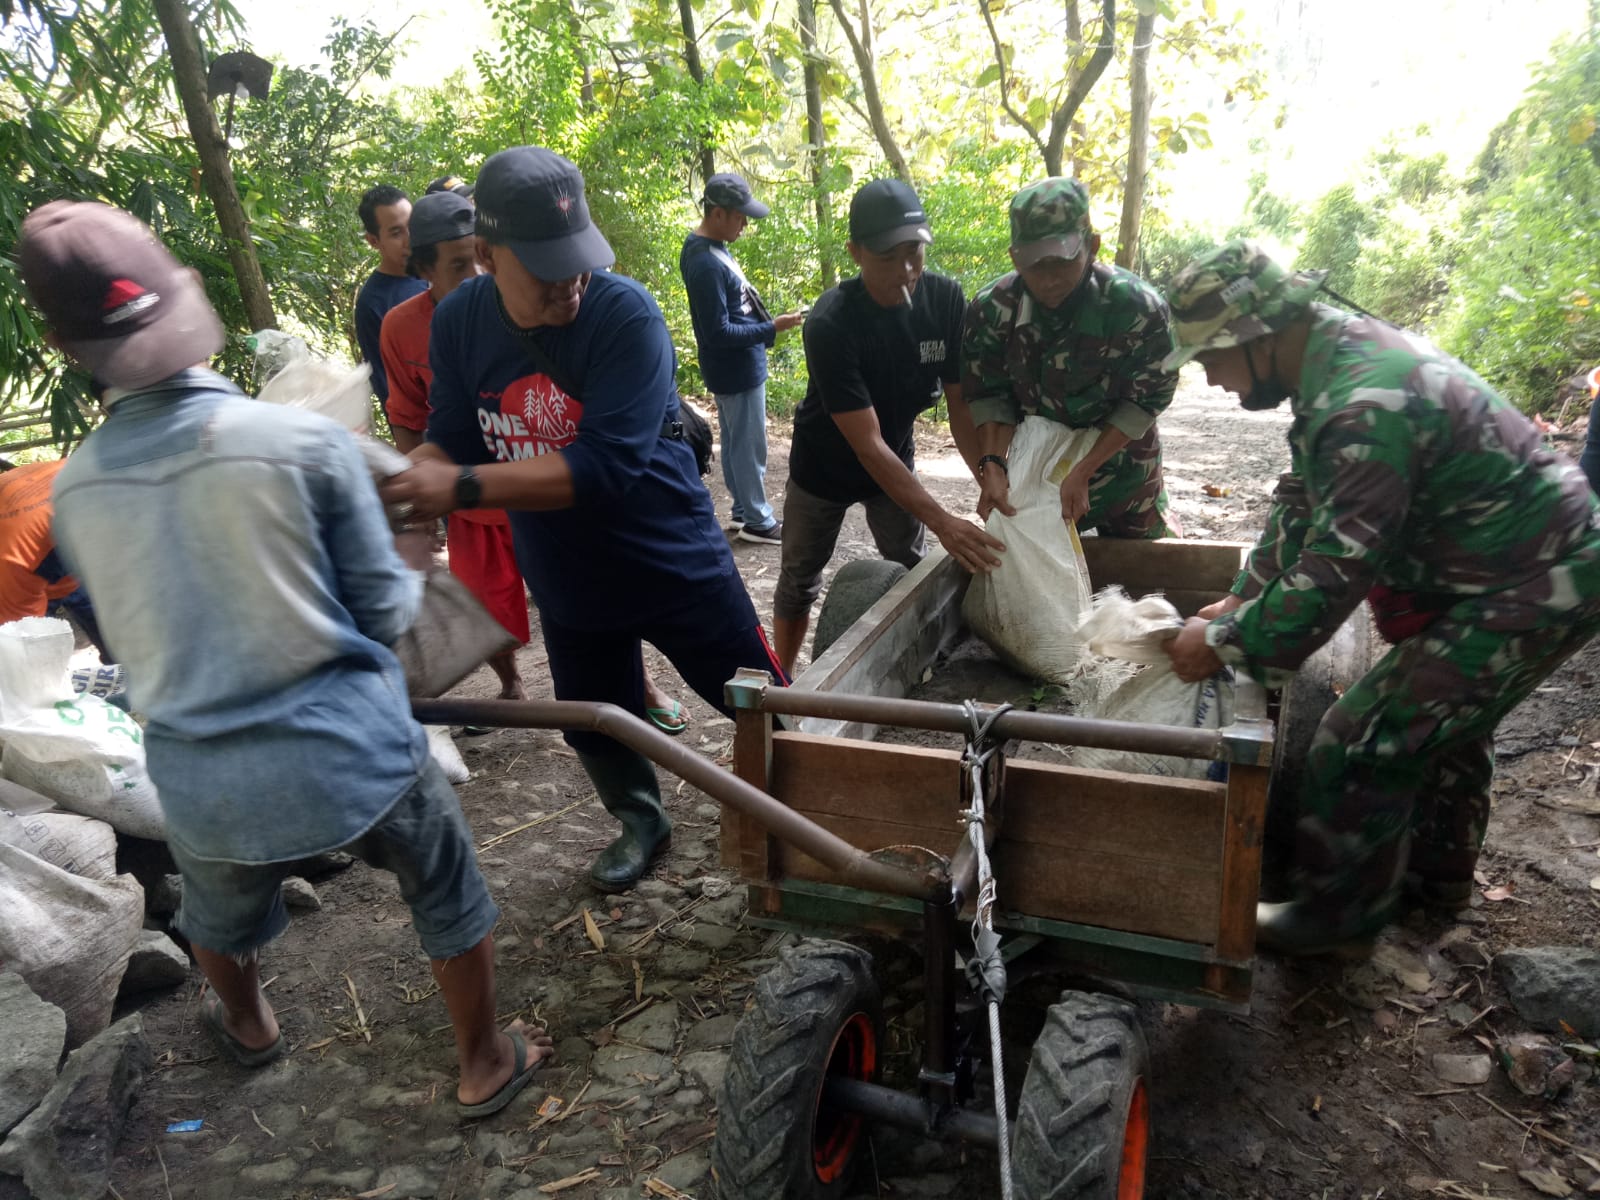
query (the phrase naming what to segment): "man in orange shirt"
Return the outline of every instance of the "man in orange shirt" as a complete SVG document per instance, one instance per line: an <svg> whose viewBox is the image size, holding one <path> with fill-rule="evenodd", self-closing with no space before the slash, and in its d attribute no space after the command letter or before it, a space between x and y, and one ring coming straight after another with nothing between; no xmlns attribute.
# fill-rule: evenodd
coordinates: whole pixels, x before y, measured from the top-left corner
<svg viewBox="0 0 1600 1200"><path fill-rule="evenodd" d="M410 251L406 269L429 285L428 290L397 305L385 315L380 336L381 353L389 387L386 411L397 448L408 454L422 443L428 416L428 392L432 377L429 365L429 333L435 306L461 284L479 273L474 244L474 208L470 200L453 190L426 193L413 207L409 221ZM531 633L523 580L516 564L508 519L504 510L463 509L451 514L446 535L450 568L509 632L525 645ZM680 705L661 691L646 671L647 708L652 721L667 733L679 734L690 724ZM527 696L512 651L507 651L489 660L501 684L501 698L522 699Z"/></svg>
<svg viewBox="0 0 1600 1200"><path fill-rule="evenodd" d="M75 577L67 573L56 552L52 523L51 487L65 460L14 467L0 474L0 624L31 616L53 615L63 609L77 622L109 663L90 604Z"/></svg>

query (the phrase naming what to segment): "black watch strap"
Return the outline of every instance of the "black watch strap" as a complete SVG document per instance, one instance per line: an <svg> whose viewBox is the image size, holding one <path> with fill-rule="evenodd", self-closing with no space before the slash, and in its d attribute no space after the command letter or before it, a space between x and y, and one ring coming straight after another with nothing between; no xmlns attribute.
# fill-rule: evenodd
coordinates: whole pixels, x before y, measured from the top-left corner
<svg viewBox="0 0 1600 1200"><path fill-rule="evenodd" d="M994 463L1009 477L1008 463L1002 456L994 454L985 454L978 461L978 467L980 475L984 466L989 463Z"/></svg>
<svg viewBox="0 0 1600 1200"><path fill-rule="evenodd" d="M470 509L478 507L482 498L482 482L471 466L462 466L460 470L455 487L455 500L458 508Z"/></svg>

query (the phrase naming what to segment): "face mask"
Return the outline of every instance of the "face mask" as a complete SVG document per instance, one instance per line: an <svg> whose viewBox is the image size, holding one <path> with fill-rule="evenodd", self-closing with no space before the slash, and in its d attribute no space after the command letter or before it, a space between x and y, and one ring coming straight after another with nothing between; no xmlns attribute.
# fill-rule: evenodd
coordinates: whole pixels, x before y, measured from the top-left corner
<svg viewBox="0 0 1600 1200"><path fill-rule="evenodd" d="M1276 379L1276 344L1274 340L1269 363L1269 371L1266 378L1258 377L1253 364L1253 355L1248 346L1244 347L1244 355L1251 378L1251 391L1241 399L1241 406L1248 411L1259 411L1273 409L1291 395L1288 389Z"/></svg>

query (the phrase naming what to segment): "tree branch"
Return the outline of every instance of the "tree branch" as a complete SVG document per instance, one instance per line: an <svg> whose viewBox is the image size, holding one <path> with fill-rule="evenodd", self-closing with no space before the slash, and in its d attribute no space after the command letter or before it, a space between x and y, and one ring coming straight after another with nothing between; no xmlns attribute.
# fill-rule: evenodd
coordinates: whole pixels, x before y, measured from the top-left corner
<svg viewBox="0 0 1600 1200"><path fill-rule="evenodd" d="M1045 155L1047 168L1053 176L1061 173L1062 155L1066 134L1080 107L1110 62L1115 49L1115 0L1102 0L1103 21L1099 44L1084 70L1073 80L1065 99L1052 115L1050 136Z"/></svg>
<svg viewBox="0 0 1600 1200"><path fill-rule="evenodd" d="M1005 59L1004 48L993 19L988 0L979 0L980 8L994 47L995 60L999 73L999 83L1002 108L1028 135L1042 155L1048 162L1048 152L1044 141L1036 128L1011 102L1009 95L1009 79Z"/></svg>
<svg viewBox="0 0 1600 1200"><path fill-rule="evenodd" d="M842 0L830 0L830 5L840 26L850 45L857 64L872 130L891 169L898 178L909 183L910 175L906 162L886 118L877 84L875 67L871 46L871 14L868 0L860 0L862 31L860 37L845 15Z"/></svg>

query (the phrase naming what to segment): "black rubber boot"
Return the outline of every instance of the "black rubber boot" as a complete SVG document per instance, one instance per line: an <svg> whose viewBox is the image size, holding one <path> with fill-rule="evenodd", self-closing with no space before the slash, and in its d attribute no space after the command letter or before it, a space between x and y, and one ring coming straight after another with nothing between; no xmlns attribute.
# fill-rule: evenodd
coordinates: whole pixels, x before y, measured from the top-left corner
<svg viewBox="0 0 1600 1200"><path fill-rule="evenodd" d="M615 750L600 754L580 752L578 756L597 791L605 809L622 824L622 834L602 851L590 868L591 881L597 889L609 893L630 890L644 874L653 859L670 844L671 824L662 805L655 769L650 760L618 744Z"/></svg>
<svg viewBox="0 0 1600 1200"><path fill-rule="evenodd" d="M1378 928L1371 925L1355 928L1342 927L1323 916L1302 900L1279 903L1262 902L1257 905L1256 944L1258 950L1266 950L1289 956L1308 956L1332 954L1349 957L1363 957L1370 953Z"/></svg>
<svg viewBox="0 0 1600 1200"><path fill-rule="evenodd" d="M1403 895L1406 900L1436 916L1452 916L1470 907L1475 886L1474 879L1454 880L1423 876L1414 872L1407 872L1403 882Z"/></svg>

